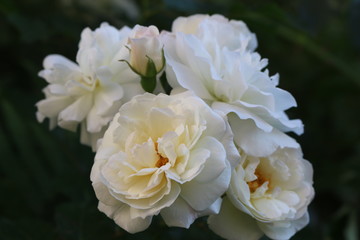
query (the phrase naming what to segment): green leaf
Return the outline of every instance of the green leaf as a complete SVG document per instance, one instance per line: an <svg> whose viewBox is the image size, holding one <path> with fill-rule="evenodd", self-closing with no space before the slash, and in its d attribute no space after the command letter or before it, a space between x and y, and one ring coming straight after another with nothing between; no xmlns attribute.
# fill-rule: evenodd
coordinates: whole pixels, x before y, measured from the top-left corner
<svg viewBox="0 0 360 240"><path fill-rule="evenodd" d="M155 77L157 75L157 71L156 66L153 60L148 56L146 56L148 59L146 71L145 77Z"/></svg>
<svg viewBox="0 0 360 240"><path fill-rule="evenodd" d="M21 168L25 169L33 182L34 186L37 190L39 195L40 196L45 198L51 194L52 190L49 171L41 161L41 159L35 147L36 143L31 135L29 135L29 131L27 121L22 118L9 101L3 100L1 105L1 109L4 116L5 127L10 135L11 137L9 140L14 146L21 158L18 160L22 161L18 163Z"/></svg>

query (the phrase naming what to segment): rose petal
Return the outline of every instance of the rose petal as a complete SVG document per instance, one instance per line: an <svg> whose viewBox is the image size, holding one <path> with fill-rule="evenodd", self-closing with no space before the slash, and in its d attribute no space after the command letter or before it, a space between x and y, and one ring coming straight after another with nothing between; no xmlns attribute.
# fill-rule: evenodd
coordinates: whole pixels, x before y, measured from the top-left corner
<svg viewBox="0 0 360 240"><path fill-rule="evenodd" d="M161 215L165 222L169 227L178 227L189 228L190 226L194 221L197 217L197 213L191 208L187 202L180 197L178 197L176 201L169 207L165 208L161 210Z"/></svg>
<svg viewBox="0 0 360 240"><path fill-rule="evenodd" d="M229 200L225 197L223 200L222 206L219 214L215 215L211 215L208 219L209 228L217 234L222 237L229 240L258 240L263 234L257 225L255 220L246 214L240 211L233 206Z"/></svg>
<svg viewBox="0 0 360 240"><path fill-rule="evenodd" d="M81 97L72 104L59 113L59 124L61 127L66 126L66 122L81 122L86 116L91 107L92 100L92 96L93 95L89 94Z"/></svg>
<svg viewBox="0 0 360 240"><path fill-rule="evenodd" d="M99 203L98 207L100 211L104 212L108 217L113 218L116 223L117 224L124 229L130 233L135 233L143 231L149 227L151 223L152 217L153 216L151 216L144 218L139 217L135 218L132 218L130 212L130 208L127 204L123 204L117 207L109 206L105 205L100 202Z"/></svg>
<svg viewBox="0 0 360 240"><path fill-rule="evenodd" d="M196 181L201 182L208 182L218 177L224 170L226 166L226 153L224 147L219 141L212 137L207 137L202 139L201 139L196 146L198 148L208 149L212 151L210 151L210 155L206 160L204 164L204 167L200 173L196 178ZM193 161L195 160L194 158Z"/></svg>
<svg viewBox="0 0 360 240"><path fill-rule="evenodd" d="M182 185L182 190L181 195L189 204L193 208L198 211L203 211L216 201L218 197L222 195L227 189L230 183L231 171L230 163L226 161L226 167L223 171L218 178L210 182L199 182L195 179Z"/></svg>
<svg viewBox="0 0 360 240"><path fill-rule="evenodd" d="M273 128L272 126L258 116L250 112L243 108L241 108L235 105L227 104L229 103L218 102L214 102L211 106L212 108L221 112L228 116L229 113L233 113L237 115L237 117L243 120L251 119L255 123L258 128L266 132L271 132Z"/></svg>
<svg viewBox="0 0 360 240"><path fill-rule="evenodd" d="M43 115L49 118L57 117L60 112L72 103L73 103L74 99L68 96L62 96L60 97L56 96L52 96L54 97L47 98L38 102L36 105L38 109L39 112Z"/></svg>
<svg viewBox="0 0 360 240"><path fill-rule="evenodd" d="M287 147L292 148L298 148L299 144L292 138L274 128L271 132L265 132L260 129L254 124L252 120L242 120L238 118L235 114L229 114L228 118L234 134L234 139L235 143L243 149L245 153L250 155L260 157L269 156L279 148L283 148Z"/></svg>
<svg viewBox="0 0 360 240"><path fill-rule="evenodd" d="M269 223L259 222L258 223L259 228L269 237L273 239L284 240L290 239L296 232L300 230L309 223L309 214L307 213L300 218L292 221L286 221Z"/></svg>

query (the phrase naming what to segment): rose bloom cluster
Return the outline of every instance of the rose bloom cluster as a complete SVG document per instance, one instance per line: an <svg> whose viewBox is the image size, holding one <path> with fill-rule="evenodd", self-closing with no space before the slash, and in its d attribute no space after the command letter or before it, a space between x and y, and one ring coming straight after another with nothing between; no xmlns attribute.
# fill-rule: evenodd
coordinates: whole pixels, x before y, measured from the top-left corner
<svg viewBox="0 0 360 240"><path fill-rule="evenodd" d="M291 93L278 88L279 74L269 75L267 68L267 59L262 58L256 50L258 42L255 36L242 21L230 20L220 15L195 15L187 17L179 17L173 22L171 31L160 31L154 26L147 27L138 25L133 28L125 27L118 29L105 23L93 31L88 28L82 31L76 63L60 55L48 55L44 61L44 69L38 74L49 83L44 90L45 98L37 103L37 117L40 122L48 117L51 129L57 126L75 132L79 127L81 143L91 146L96 153L90 177L96 196L99 200L98 209L112 219L122 228L131 233L139 232L148 228L154 216L160 214L166 225L187 228L199 217L207 216L209 228L224 239L259 239L264 235L273 239L289 239L309 222L308 206L314 196L312 166L303 156L300 145L286 133L291 132L299 135L304 132L301 120L290 120L284 111L297 105Z"/></svg>

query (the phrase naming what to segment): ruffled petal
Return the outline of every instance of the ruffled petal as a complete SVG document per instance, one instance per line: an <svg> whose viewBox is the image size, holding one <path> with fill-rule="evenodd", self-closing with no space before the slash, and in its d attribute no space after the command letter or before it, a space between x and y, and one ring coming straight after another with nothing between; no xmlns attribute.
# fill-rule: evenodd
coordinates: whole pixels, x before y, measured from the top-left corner
<svg viewBox="0 0 360 240"><path fill-rule="evenodd" d="M99 203L98 207L100 211L104 212L108 217L113 218L116 223L117 224L124 229L130 233L135 233L140 232L145 230L150 226L152 218L152 216L151 216L144 218L139 217L135 218L132 218L130 212L131 209L128 205L124 204L115 207L113 206L108 206L99 202Z"/></svg>
<svg viewBox="0 0 360 240"><path fill-rule="evenodd" d="M43 70L39 72L39 76L45 79L47 82L52 83L58 83L63 84L68 80L70 79L72 75L81 73L79 68L75 63L63 56L62 55L52 54L53 55L48 55L44 60L43 62L44 70Z"/></svg>
<svg viewBox="0 0 360 240"><path fill-rule="evenodd" d="M58 119L58 125L66 129L72 130L71 126L80 122L83 121L91 107L92 99L93 95L89 94L81 97L62 111L60 113Z"/></svg>
<svg viewBox="0 0 360 240"><path fill-rule="evenodd" d="M197 214L195 210L190 207L188 203L180 197L178 197L176 201L169 207L165 208L161 211L161 215L165 222L169 227L178 227L189 228L190 226L194 221L197 217Z"/></svg>
<svg viewBox="0 0 360 240"><path fill-rule="evenodd" d="M56 97L58 96L53 96L40 101L36 104L37 107L39 112L44 116L49 118L53 118L58 116L58 114L66 108L73 103L74 99L70 97L66 96L62 96Z"/></svg>
<svg viewBox="0 0 360 240"><path fill-rule="evenodd" d="M178 227L189 228L192 223L199 217L206 216L212 214L218 214L221 207L222 199L218 198L211 206L203 211L196 211L183 199L180 196L169 208L165 208L161 211L161 215L165 222L169 227Z"/></svg>
<svg viewBox="0 0 360 240"><path fill-rule="evenodd" d="M203 168L199 175L196 177L196 181L201 182L209 182L214 179L218 177L224 170L226 166L226 153L224 147L219 141L212 137L207 137L198 142L199 143L195 146L198 148L202 148L211 150L211 154L210 154L209 158L207 158Z"/></svg>
<svg viewBox="0 0 360 240"><path fill-rule="evenodd" d="M234 139L235 143L243 149L245 153L252 156L261 157L269 156L279 148L286 148L284 147L293 148L298 148L299 144L292 138L285 134L274 128L271 132L266 132L261 130L254 124L252 120L242 120L238 118L235 114L229 114L228 118L234 134Z"/></svg>
<svg viewBox="0 0 360 240"><path fill-rule="evenodd" d="M263 234L259 227L257 225L255 220L251 217L235 208L226 197L223 200L222 206L219 214L215 215L211 215L208 219L209 228L217 234L222 237L229 240L255 240L259 239Z"/></svg>
<svg viewBox="0 0 360 240"><path fill-rule="evenodd" d="M202 182L196 181L196 178L191 181L186 183L182 185L182 190L181 195L187 202L191 207L198 211L203 211L216 201L218 197L222 195L226 191L228 187L230 182L231 172L231 168L230 163L226 161L226 167L217 179L213 180L209 182Z"/></svg>
<svg viewBox="0 0 360 240"><path fill-rule="evenodd" d="M273 223L258 222L258 225L261 230L269 237L273 239L283 240L287 240L291 238L296 232L300 230L309 223L309 215L310 214L306 213L300 218L295 220L290 221L272 222Z"/></svg>
<svg viewBox="0 0 360 240"><path fill-rule="evenodd" d="M222 102L214 102L211 106L212 108L221 112L226 115L230 114L228 113L233 113L237 115L237 117L243 120L251 119L255 124L258 128L266 132L271 132L273 128L271 125L258 116L250 112L243 108L239 107L238 106Z"/></svg>

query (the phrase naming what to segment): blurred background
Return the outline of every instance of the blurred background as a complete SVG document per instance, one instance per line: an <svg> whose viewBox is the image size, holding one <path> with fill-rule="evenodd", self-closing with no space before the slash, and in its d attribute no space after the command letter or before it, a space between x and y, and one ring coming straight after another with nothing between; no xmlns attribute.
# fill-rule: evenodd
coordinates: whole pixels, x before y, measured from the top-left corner
<svg viewBox="0 0 360 240"><path fill-rule="evenodd" d="M0 0L0 159L0 239L55 239L59 240L118 239L221 239L208 229L204 219L197 220L189 230L166 227L160 217L155 218L150 228L144 232L132 235L123 231L97 209L97 202L89 178L94 155L88 147L80 145L78 135L61 129L48 130L48 123L39 124L35 117L35 103L45 97L41 91L47 83L37 75L42 68L42 60L47 54L58 53L75 60L80 34L85 27L97 28L104 20L119 28L125 25L132 27L136 24L148 25L153 24L160 29L170 30L171 23L176 17L199 13L220 13L231 19L243 20L257 36L259 44L258 51L263 57L269 59L269 69L272 74L280 73L280 87L289 91L297 99L298 107L287 111L291 118L301 118L305 125L305 134L296 138L302 145L305 157L314 165L314 184L316 196L310 207L311 223L292 239L338 239L359 240L360 201L360 0L313 0L273 1L249 0L105 0L101 1L85 0Z"/></svg>

